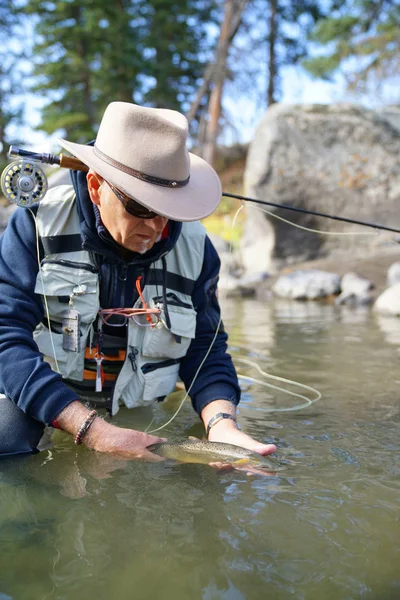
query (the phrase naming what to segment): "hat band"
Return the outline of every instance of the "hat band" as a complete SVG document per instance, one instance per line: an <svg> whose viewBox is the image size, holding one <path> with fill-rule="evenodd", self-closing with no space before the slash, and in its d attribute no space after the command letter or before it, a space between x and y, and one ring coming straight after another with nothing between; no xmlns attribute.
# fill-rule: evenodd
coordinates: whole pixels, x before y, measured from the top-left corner
<svg viewBox="0 0 400 600"><path fill-rule="evenodd" d="M100 159L114 167L136 178L149 183L161 186L173 188L180 188L185 186L189 183L190 176L186 179L181 181L164 179L148 175L144 173L131 168L117 161L105 154L101 151L94 145L94 154Z"/></svg>

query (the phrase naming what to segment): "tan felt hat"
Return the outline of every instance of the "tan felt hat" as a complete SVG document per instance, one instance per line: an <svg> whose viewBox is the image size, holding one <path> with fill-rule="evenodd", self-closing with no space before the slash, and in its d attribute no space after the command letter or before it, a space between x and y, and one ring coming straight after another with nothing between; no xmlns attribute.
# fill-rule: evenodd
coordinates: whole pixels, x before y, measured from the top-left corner
<svg viewBox="0 0 400 600"><path fill-rule="evenodd" d="M219 177L211 166L205 160L187 151L188 122L185 116L176 111L165 109L142 107L134 104L122 102L112 102L107 107L102 119L94 146L72 143L59 138L61 145L107 181L149 209L159 214L178 221L192 221L201 219L211 214L219 204L222 192Z"/></svg>

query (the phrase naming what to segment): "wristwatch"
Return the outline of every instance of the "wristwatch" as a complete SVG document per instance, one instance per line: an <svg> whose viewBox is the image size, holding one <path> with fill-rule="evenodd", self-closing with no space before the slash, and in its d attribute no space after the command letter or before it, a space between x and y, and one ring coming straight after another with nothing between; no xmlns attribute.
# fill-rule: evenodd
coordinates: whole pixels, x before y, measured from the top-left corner
<svg viewBox="0 0 400 600"><path fill-rule="evenodd" d="M209 432L210 430L215 424L224 419L228 419L233 420L236 424L236 418L232 415L228 413L218 413L212 417L208 423L206 430L206 436L208 439Z"/></svg>

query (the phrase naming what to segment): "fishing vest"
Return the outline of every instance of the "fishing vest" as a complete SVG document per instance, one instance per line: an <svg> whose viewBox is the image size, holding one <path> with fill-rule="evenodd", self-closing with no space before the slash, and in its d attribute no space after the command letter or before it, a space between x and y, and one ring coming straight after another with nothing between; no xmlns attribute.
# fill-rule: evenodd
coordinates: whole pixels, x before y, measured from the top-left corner
<svg viewBox="0 0 400 600"><path fill-rule="evenodd" d="M46 361L68 381L83 381L85 347L90 346L99 309L100 288L98 271L88 251L81 249L82 245L75 193L72 186L64 185L50 190L40 204L36 217L37 229L44 251L44 256L36 281L35 292L41 296L50 320L51 332L47 326L47 319L36 328L33 337ZM176 386L181 358L185 356L196 331L196 312L193 306L191 295L202 268L206 231L199 222L182 223L181 233L174 248L165 255L166 271L160 258L151 265L143 292L144 298L149 307L161 308L161 320L156 327L139 327L132 318L128 320L126 358L115 382L111 400L111 414L117 414L121 402L130 408L150 404L156 399L171 393ZM64 350L62 328L63 314L70 307L77 310L80 316L80 342L78 351ZM165 318L164 299L167 303L169 320ZM133 307L141 307L140 297Z"/></svg>

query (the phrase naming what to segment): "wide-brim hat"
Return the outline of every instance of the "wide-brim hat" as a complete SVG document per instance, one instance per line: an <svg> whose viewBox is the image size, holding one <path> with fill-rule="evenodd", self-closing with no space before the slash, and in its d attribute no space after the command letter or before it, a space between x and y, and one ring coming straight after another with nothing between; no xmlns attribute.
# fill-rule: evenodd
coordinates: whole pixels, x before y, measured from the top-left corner
<svg viewBox="0 0 400 600"><path fill-rule="evenodd" d="M192 221L201 219L211 214L219 204L222 192L219 178L215 171L206 161L187 151L188 122L185 116L176 111L165 109L142 107L134 104L122 102L111 102L106 109L100 125L94 146L72 143L63 139L58 139L61 145L107 181L149 209L163 216L179 221Z"/></svg>

